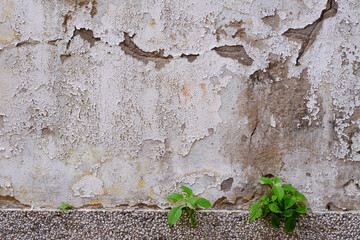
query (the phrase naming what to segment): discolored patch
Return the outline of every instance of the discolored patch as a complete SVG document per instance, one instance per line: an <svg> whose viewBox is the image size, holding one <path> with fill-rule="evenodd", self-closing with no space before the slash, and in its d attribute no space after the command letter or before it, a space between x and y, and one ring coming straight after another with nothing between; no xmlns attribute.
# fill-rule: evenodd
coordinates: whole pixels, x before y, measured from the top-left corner
<svg viewBox="0 0 360 240"><path fill-rule="evenodd" d="M0 208L5 209L9 209L7 208L14 209L19 209L30 208L31 206L22 203L14 197L8 196L0 196Z"/></svg>
<svg viewBox="0 0 360 240"><path fill-rule="evenodd" d="M270 16L263 17L261 20L266 24L270 26L273 30L277 29L279 27L280 19L276 11L275 10L275 14Z"/></svg>
<svg viewBox="0 0 360 240"><path fill-rule="evenodd" d="M241 45L235 45L233 46L226 46L216 47L211 50L216 50L216 53L223 57L233 59L246 66L251 66L253 62L253 59L249 57L249 56L246 52L245 48Z"/></svg>
<svg viewBox="0 0 360 240"><path fill-rule="evenodd" d="M160 69L164 67L169 61L169 60L173 58L171 55L165 56L164 57L164 52L163 50L150 52L146 52L141 49L132 41L132 37L127 33L124 33L124 41L119 44L121 48L125 53L125 54L129 55L146 64L150 61L152 61L156 63L156 69Z"/></svg>
<svg viewBox="0 0 360 240"><path fill-rule="evenodd" d="M78 35L84 40L90 43L90 47L93 47L95 43L95 42L100 41L100 38L95 38L92 30L84 29L86 28L82 28L80 29L75 29L73 37L74 37Z"/></svg>
<svg viewBox="0 0 360 240"><path fill-rule="evenodd" d="M188 61L189 62L191 63L196 60L199 55L200 54L191 54L185 55L187 54L183 54L179 57L184 58L186 58Z"/></svg>
<svg viewBox="0 0 360 240"><path fill-rule="evenodd" d="M234 180L233 178L229 178L225 180L221 183L221 190L225 192L229 191L231 188Z"/></svg>

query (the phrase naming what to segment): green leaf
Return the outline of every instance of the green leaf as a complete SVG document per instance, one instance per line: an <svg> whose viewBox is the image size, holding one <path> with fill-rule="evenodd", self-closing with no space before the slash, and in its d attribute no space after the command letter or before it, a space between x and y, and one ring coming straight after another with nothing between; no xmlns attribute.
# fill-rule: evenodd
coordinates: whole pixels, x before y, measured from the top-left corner
<svg viewBox="0 0 360 240"><path fill-rule="evenodd" d="M192 190L189 188L185 186L181 186L181 187L185 193L186 193L188 197L191 197L193 194Z"/></svg>
<svg viewBox="0 0 360 240"><path fill-rule="evenodd" d="M190 216L190 220L193 228L196 228L196 220L193 214L191 212Z"/></svg>
<svg viewBox="0 0 360 240"><path fill-rule="evenodd" d="M282 180L279 178L275 176L273 178L273 182L276 184L280 183Z"/></svg>
<svg viewBox="0 0 360 240"><path fill-rule="evenodd" d="M167 197L167 199L172 200L182 200L184 198L182 194L176 193L172 194Z"/></svg>
<svg viewBox="0 0 360 240"><path fill-rule="evenodd" d="M272 181L268 178L267 177L263 177L258 180L264 181L263 182L268 184L272 186L273 186L273 185Z"/></svg>
<svg viewBox="0 0 360 240"><path fill-rule="evenodd" d="M168 222L169 226L171 226L177 222L180 218L182 214L182 206L177 206L179 207L175 207L170 210L168 214Z"/></svg>
<svg viewBox="0 0 360 240"><path fill-rule="evenodd" d="M307 210L305 204L301 203L297 203L297 208L295 210L296 212L301 213L307 213Z"/></svg>
<svg viewBox="0 0 360 240"><path fill-rule="evenodd" d="M207 199L203 198L198 198L197 200L196 198L196 203L202 207L207 208L211 208L212 206L211 204Z"/></svg>
<svg viewBox="0 0 360 240"><path fill-rule="evenodd" d="M291 217L293 214L295 210L293 209L287 209L289 210L285 210L281 215L285 217Z"/></svg>
<svg viewBox="0 0 360 240"><path fill-rule="evenodd" d="M282 212L278 206L279 205L274 204L276 203L271 203L270 205L269 203L269 208L271 212L278 213L282 213Z"/></svg>
<svg viewBox="0 0 360 240"><path fill-rule="evenodd" d="M295 229L296 225L296 219L292 217L288 218L286 218L285 221L285 231L287 232L291 232Z"/></svg>
<svg viewBox="0 0 360 240"><path fill-rule="evenodd" d="M278 197L279 201L281 201L284 195L284 189L281 187L274 186L272 187L274 195L276 195Z"/></svg>
<svg viewBox="0 0 360 240"><path fill-rule="evenodd" d="M304 195L299 192L295 192L294 197L295 195L296 199L303 200L307 201L307 199Z"/></svg>
<svg viewBox="0 0 360 240"><path fill-rule="evenodd" d="M261 205L261 204L260 200L255 202L250 206L249 210L252 211L254 209L256 209L260 207Z"/></svg>
<svg viewBox="0 0 360 240"><path fill-rule="evenodd" d="M197 207L196 200L196 198L192 197L188 197L190 198L185 199L185 203L186 202L190 204L195 207Z"/></svg>
<svg viewBox="0 0 360 240"><path fill-rule="evenodd" d="M265 217L266 217L269 211L269 210L268 206L262 206L262 216Z"/></svg>
<svg viewBox="0 0 360 240"><path fill-rule="evenodd" d="M294 193L296 192L296 189L292 186L287 184L283 184L282 187L284 190Z"/></svg>
<svg viewBox="0 0 360 240"><path fill-rule="evenodd" d="M270 201L270 197L267 195L266 195L262 197L261 200L264 205L268 205Z"/></svg>
<svg viewBox="0 0 360 240"><path fill-rule="evenodd" d="M296 198L290 195L286 195L284 198L284 204L285 210L290 208L291 207L296 203Z"/></svg>
<svg viewBox="0 0 360 240"><path fill-rule="evenodd" d="M254 204L250 207L253 207L252 209L249 217L249 223L250 223L257 218L259 218L261 216L262 212L262 210L260 204L255 206L254 207L253 206Z"/></svg>
<svg viewBox="0 0 360 240"><path fill-rule="evenodd" d="M278 197L275 195L274 194L271 198L272 202L275 202Z"/></svg>
<svg viewBox="0 0 360 240"><path fill-rule="evenodd" d="M64 202L62 202L62 205L58 208L63 211L69 210L73 207L69 204Z"/></svg>
<svg viewBox="0 0 360 240"><path fill-rule="evenodd" d="M274 228L278 228L280 224L280 219L276 214L272 213L271 216L271 223Z"/></svg>

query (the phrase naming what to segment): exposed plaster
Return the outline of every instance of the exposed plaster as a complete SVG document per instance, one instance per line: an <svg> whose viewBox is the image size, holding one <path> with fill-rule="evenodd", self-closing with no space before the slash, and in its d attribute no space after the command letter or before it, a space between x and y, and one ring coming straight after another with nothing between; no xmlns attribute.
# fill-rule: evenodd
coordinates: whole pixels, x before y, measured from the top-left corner
<svg viewBox="0 0 360 240"><path fill-rule="evenodd" d="M36 207L56 207L62 199L77 206L128 207L138 205L168 207L165 196L185 184L193 188L195 193L207 197L219 208L246 208L262 193L255 179L267 174L278 175L306 193L312 209L324 209L330 203L340 209L355 209L357 198L348 204L345 200L355 188L353 184L343 185L348 181L358 182L356 169L359 159L359 61L359 23L355 16L359 15L360 7L356 1L291 1L284 5L277 1L215 2L205 6L203 2L159 1L142 3L78 0L77 1L39 2L34 1L0 2L0 60L0 158L1 195L13 195L22 202ZM336 195L343 190L344 196Z"/></svg>

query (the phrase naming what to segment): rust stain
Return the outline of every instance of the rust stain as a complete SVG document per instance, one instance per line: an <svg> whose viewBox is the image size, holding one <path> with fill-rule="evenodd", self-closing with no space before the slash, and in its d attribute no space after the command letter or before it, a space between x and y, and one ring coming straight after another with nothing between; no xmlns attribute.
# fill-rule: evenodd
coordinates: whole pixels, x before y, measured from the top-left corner
<svg viewBox="0 0 360 240"><path fill-rule="evenodd" d="M203 92L202 97L203 100L207 94L207 92L206 87L204 83L202 83L198 86L200 86Z"/></svg>
<svg viewBox="0 0 360 240"><path fill-rule="evenodd" d="M154 195L153 188L151 187L149 187L148 194L149 197L152 198L153 198L153 193Z"/></svg>
<svg viewBox="0 0 360 240"><path fill-rule="evenodd" d="M104 189L104 193L106 193L110 191L111 192L115 194L119 194L122 193L125 188L125 186L121 185L110 185L110 186L106 188L102 188Z"/></svg>
<svg viewBox="0 0 360 240"><path fill-rule="evenodd" d="M189 85L185 84L184 84L181 90L181 91L185 98L185 104L187 104L188 100L191 96L190 92L190 88Z"/></svg>
<svg viewBox="0 0 360 240"><path fill-rule="evenodd" d="M145 187L146 183L143 179L140 179L138 183L138 187L143 188Z"/></svg>
<svg viewBox="0 0 360 240"><path fill-rule="evenodd" d="M155 19L152 19L151 24L149 25L154 26L158 24L156 22Z"/></svg>

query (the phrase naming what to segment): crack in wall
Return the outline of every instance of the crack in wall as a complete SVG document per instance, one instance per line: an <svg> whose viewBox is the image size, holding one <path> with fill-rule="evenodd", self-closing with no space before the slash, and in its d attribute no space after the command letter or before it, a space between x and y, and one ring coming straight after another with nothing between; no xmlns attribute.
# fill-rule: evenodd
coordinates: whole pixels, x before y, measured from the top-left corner
<svg viewBox="0 0 360 240"><path fill-rule="evenodd" d="M124 33L124 41L119 44L121 48L125 53L126 54L131 56L144 63L144 64L148 64L149 61L153 61L156 65L155 68L159 70L160 69L164 67L164 66L174 57L170 55L166 56L164 54L164 50L155 51L151 52L146 52L144 51L135 44L132 40L133 36L132 38L128 33Z"/></svg>
<svg viewBox="0 0 360 240"><path fill-rule="evenodd" d="M322 26L323 21L328 18L335 16L337 12L338 6L338 4L334 1L336 0L328 0L326 7L321 13L320 17L314 22L301 29L293 29L291 28L284 32L283 35L289 38L299 40L301 41L301 47L299 51L298 56L296 60L296 66L300 65L299 61L305 52L312 44L316 39L317 34L320 30Z"/></svg>
<svg viewBox="0 0 360 240"><path fill-rule="evenodd" d="M233 59L246 66L251 66L253 62L253 59L249 57L249 56L246 52L245 48L241 45L228 46L224 45L226 46L216 47L211 50L215 50L217 54L221 56L222 57L229 58Z"/></svg>
<svg viewBox="0 0 360 240"><path fill-rule="evenodd" d="M189 62L191 63L196 60L199 55L200 54L191 54L185 55L187 54L183 54L179 57L184 58L186 58L188 61Z"/></svg>
<svg viewBox="0 0 360 240"><path fill-rule="evenodd" d="M75 29L74 33L71 39L75 38L74 37L79 35L83 40L87 41L90 45L90 47L92 47L96 44L94 43L101 40L102 39L94 37L93 31L89 29L81 28L79 29Z"/></svg>

